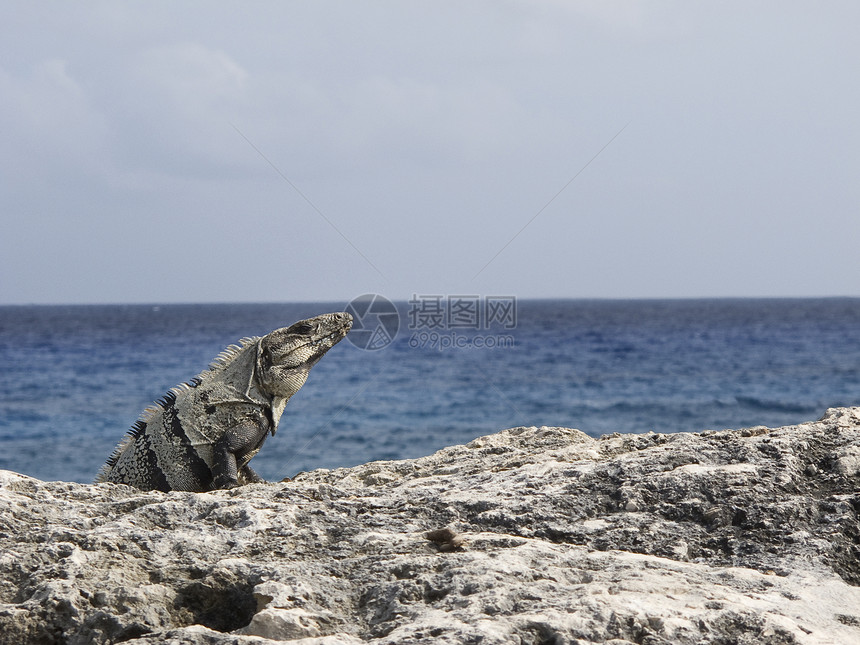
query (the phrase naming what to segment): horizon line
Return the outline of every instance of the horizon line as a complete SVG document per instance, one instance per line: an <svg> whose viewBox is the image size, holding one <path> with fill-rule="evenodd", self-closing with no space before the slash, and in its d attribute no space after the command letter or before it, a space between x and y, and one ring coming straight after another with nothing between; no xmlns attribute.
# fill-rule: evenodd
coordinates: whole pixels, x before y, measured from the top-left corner
<svg viewBox="0 0 860 645"><path fill-rule="evenodd" d="M482 294L453 292L448 294L442 293L418 293L399 298L392 298L378 293L393 302L406 304L414 297L485 297L491 295L495 297L512 297L524 302L539 301L619 302L628 301L654 302L659 301L724 301L759 300L860 300L860 295L756 295L682 296L520 296L514 294ZM211 300L117 301L22 302L0 302L0 307L127 306L153 307L170 306L228 306L281 305L309 305L342 303L347 304L356 298L367 294L358 294L348 299L336 298L305 300L251 300L219 301Z"/></svg>

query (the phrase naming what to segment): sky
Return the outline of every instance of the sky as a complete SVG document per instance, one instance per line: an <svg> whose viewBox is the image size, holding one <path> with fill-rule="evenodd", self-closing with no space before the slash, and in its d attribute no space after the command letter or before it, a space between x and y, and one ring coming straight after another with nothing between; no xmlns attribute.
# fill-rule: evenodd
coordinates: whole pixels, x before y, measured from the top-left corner
<svg viewBox="0 0 860 645"><path fill-rule="evenodd" d="M402 300L417 295L513 295L520 298L640 298L860 296L860 2L519 1L416 2L55 2L14 0L3 6L0 42L0 304L345 301L368 292Z"/></svg>

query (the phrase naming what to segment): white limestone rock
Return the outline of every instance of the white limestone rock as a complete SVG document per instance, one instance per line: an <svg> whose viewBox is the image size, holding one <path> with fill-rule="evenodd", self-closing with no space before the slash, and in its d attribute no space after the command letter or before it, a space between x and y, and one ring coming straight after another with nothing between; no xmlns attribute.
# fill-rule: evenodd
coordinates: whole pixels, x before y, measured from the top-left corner
<svg viewBox="0 0 860 645"><path fill-rule="evenodd" d="M307 472L290 481L201 494L145 492L115 484L85 485L41 481L0 471L0 643L265 644L338 645L414 643L815 644L860 643L860 408L829 409L820 421L782 428L676 434L612 435L596 439L566 428L513 428L415 460L376 462L353 468Z"/></svg>

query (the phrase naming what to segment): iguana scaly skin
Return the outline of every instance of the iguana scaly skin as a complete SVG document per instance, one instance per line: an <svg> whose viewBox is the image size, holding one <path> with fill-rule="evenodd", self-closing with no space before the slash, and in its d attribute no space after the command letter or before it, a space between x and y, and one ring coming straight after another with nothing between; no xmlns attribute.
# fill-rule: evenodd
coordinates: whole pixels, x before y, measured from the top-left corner
<svg viewBox="0 0 860 645"><path fill-rule="evenodd" d="M224 350L208 369L190 381L173 388L158 402L147 408L99 472L95 482L117 482L148 490L201 492L263 481L247 464L258 453L269 432L274 435L286 403L305 383L310 369L328 350L345 337L353 322L349 313L331 313L298 322L289 327L278 329L262 337L246 338Z"/></svg>

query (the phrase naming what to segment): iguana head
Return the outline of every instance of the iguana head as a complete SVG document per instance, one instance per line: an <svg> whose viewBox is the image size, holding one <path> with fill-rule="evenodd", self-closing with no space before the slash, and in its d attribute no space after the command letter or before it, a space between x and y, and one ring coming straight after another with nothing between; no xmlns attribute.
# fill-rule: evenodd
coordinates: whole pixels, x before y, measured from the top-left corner
<svg viewBox="0 0 860 645"><path fill-rule="evenodd" d="M260 339L257 361L257 375L259 383L263 390L275 399L288 399L300 389L307 379L309 370L317 363L328 350L345 337L352 325L352 316L344 312L326 314L297 322L290 326L273 331Z"/></svg>

